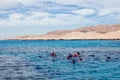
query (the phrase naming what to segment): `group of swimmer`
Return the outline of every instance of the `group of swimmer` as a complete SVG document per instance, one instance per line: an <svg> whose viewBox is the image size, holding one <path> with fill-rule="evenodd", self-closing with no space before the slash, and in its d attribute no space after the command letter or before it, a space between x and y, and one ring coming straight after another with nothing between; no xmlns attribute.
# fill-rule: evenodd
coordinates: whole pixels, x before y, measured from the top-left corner
<svg viewBox="0 0 120 80"><path fill-rule="evenodd" d="M86 58L83 57L79 51L76 52L71 54L70 52L66 57L66 60L70 61L72 64L79 63L77 62L81 62ZM50 57L51 57L53 62L56 61L58 55L53 51L50 53ZM95 56L97 55L92 54L87 56L95 60L101 60L97 57ZM113 58L107 55L107 56L104 57L106 58L101 61L111 61L112 59ZM114 60L118 60L120 58L114 58Z"/></svg>
<svg viewBox="0 0 120 80"><path fill-rule="evenodd" d="M78 52L71 54L70 52L67 56L67 60L69 60L74 64L77 62L81 62L82 61L82 57L80 56L80 52Z"/></svg>
<svg viewBox="0 0 120 80"><path fill-rule="evenodd" d="M77 62L82 61L82 59L80 55L80 52L77 52L73 54L69 53L66 58L66 59L70 61L74 64ZM51 57L53 58L52 61L55 61L55 59L57 56L57 55L53 50L51 54L50 52Z"/></svg>

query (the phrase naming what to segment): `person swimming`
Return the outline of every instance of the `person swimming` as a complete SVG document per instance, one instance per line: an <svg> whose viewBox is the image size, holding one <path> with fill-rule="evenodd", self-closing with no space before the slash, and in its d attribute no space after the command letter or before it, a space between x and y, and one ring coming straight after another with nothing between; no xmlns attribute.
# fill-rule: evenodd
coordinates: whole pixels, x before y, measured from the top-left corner
<svg viewBox="0 0 120 80"><path fill-rule="evenodd" d="M53 50L51 54L50 52L51 57L57 57L56 53L55 53Z"/></svg>
<svg viewBox="0 0 120 80"><path fill-rule="evenodd" d="M40 55L37 57L42 58L44 58Z"/></svg>
<svg viewBox="0 0 120 80"><path fill-rule="evenodd" d="M57 56L55 52L53 50L51 54L50 52L51 58L52 56L52 61L56 61L55 60Z"/></svg>
<svg viewBox="0 0 120 80"><path fill-rule="evenodd" d="M87 56L91 57L95 57L95 55L93 54Z"/></svg>
<svg viewBox="0 0 120 80"><path fill-rule="evenodd" d="M74 55L70 53L67 55L67 60L68 60L73 64L75 64L75 60L74 57L78 55Z"/></svg>
<svg viewBox="0 0 120 80"><path fill-rule="evenodd" d="M81 58L79 58L78 62L80 62L84 59Z"/></svg>
<svg viewBox="0 0 120 80"><path fill-rule="evenodd" d="M77 52L78 56L78 62L84 61L83 60L79 51Z"/></svg>
<svg viewBox="0 0 120 80"><path fill-rule="evenodd" d="M80 52L79 51L77 52L78 56L80 56Z"/></svg>
<svg viewBox="0 0 120 80"><path fill-rule="evenodd" d="M73 54L73 57L80 57L80 52L77 52Z"/></svg>
<svg viewBox="0 0 120 80"><path fill-rule="evenodd" d="M74 63L78 62L81 62L82 60L81 55L80 57L80 52L79 51L75 53L74 53L72 57L72 63L76 64Z"/></svg>
<svg viewBox="0 0 120 80"><path fill-rule="evenodd" d="M106 61L111 61L111 57L109 56L107 56L105 60Z"/></svg>
<svg viewBox="0 0 120 80"><path fill-rule="evenodd" d="M72 58L72 54L69 53L68 57L67 55L67 60L71 60Z"/></svg>
<svg viewBox="0 0 120 80"><path fill-rule="evenodd" d="M107 62L111 61L115 62L119 61L119 58L117 57L112 57L107 55L105 61L109 61Z"/></svg>

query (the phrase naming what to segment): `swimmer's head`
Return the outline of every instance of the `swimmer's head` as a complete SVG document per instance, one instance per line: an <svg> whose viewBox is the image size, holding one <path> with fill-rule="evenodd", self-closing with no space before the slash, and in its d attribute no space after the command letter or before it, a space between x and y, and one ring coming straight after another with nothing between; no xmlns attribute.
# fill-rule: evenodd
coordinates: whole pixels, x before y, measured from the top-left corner
<svg viewBox="0 0 120 80"><path fill-rule="evenodd" d="M78 50L77 54L80 55L80 52Z"/></svg>
<svg viewBox="0 0 120 80"><path fill-rule="evenodd" d="M112 58L108 56L107 59L111 59Z"/></svg>
<svg viewBox="0 0 120 80"><path fill-rule="evenodd" d="M82 58L80 58L79 61L82 61Z"/></svg>

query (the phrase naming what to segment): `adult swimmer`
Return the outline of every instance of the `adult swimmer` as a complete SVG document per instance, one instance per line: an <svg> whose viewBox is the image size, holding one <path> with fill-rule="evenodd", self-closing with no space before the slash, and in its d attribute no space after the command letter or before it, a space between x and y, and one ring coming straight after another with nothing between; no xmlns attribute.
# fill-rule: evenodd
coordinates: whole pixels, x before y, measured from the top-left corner
<svg viewBox="0 0 120 80"><path fill-rule="evenodd" d="M70 52L67 57L67 60L71 60L72 58L72 54Z"/></svg>
<svg viewBox="0 0 120 80"><path fill-rule="evenodd" d="M51 54L50 52L51 58L52 56L52 61L56 61L55 60L57 56L55 52L53 50Z"/></svg>
<svg viewBox="0 0 120 80"><path fill-rule="evenodd" d="M75 64L77 62L81 62L82 60L81 55L80 57L80 52L79 51L75 53L72 55L72 63Z"/></svg>

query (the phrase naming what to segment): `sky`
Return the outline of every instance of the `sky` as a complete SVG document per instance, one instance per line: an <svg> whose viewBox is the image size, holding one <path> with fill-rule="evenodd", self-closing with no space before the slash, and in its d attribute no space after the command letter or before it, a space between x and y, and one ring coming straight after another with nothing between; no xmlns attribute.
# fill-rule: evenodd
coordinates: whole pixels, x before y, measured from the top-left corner
<svg viewBox="0 0 120 80"><path fill-rule="evenodd" d="M98 25L105 24L120 24L120 4L119 6L120 0L0 0L0 38L4 38L20 36L27 35L32 35L43 34L51 31L60 30L74 29L86 26Z"/></svg>

